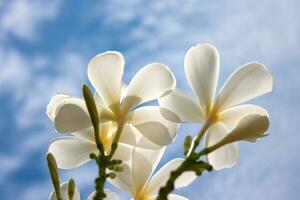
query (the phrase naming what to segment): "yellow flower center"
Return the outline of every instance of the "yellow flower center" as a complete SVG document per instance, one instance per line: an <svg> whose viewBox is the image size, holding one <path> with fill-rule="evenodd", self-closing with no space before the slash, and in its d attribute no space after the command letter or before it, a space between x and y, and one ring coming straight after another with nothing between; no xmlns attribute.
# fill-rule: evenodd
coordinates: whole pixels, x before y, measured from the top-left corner
<svg viewBox="0 0 300 200"><path fill-rule="evenodd" d="M206 108L206 114L205 112L207 121L211 124L213 124L221 120L221 112L219 112L219 110L215 105L214 103L210 103Z"/></svg>
<svg viewBox="0 0 300 200"><path fill-rule="evenodd" d="M107 153L109 152L114 138L117 130L117 126L116 123L112 122L109 122L105 123L101 123L99 129L99 131L100 139L103 145L105 152Z"/></svg>
<svg viewBox="0 0 300 200"><path fill-rule="evenodd" d="M137 196L135 196L134 200L149 200L150 199L148 194L144 192L139 193Z"/></svg>

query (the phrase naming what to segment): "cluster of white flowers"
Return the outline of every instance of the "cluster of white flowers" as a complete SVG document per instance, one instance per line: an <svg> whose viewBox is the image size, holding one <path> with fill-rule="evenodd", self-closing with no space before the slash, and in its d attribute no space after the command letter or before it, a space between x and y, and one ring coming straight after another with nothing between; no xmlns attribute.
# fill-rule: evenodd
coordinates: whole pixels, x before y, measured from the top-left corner
<svg viewBox="0 0 300 200"><path fill-rule="evenodd" d="M269 126L269 117L267 111L263 108L252 104L240 105L242 103L271 91L273 83L272 76L265 66L256 62L248 63L238 68L226 81L218 95L215 94L219 75L219 54L216 48L208 44L198 44L187 52L184 62L184 68L187 79L195 94L195 98L176 88L176 79L170 70L165 64L153 63L144 67L134 76L129 85L123 84L122 79L125 62L121 53L110 51L96 56L89 62L87 71L89 80L95 89L94 99L96 103L100 121L99 128L100 141L103 145L105 153L109 154L116 134L120 134L117 149L112 158L122 160L122 171L116 174L115 178L107 180L113 185L129 193L134 200L153 200L157 198L159 189L167 183L170 172L176 169L185 159L179 158L170 161L152 176L165 150L165 147L175 139L180 123L203 123L203 129L193 141L190 148L190 154L197 147L203 136L205 136L204 146L215 148L207 156L207 161L217 170L234 166L237 162L239 154L237 142L242 140L254 142L259 138L264 137ZM93 126L84 99L64 94L57 94L51 100L47 108L47 114L53 122L57 132L66 134L50 142L49 151L55 157L58 168L67 169L78 167L89 161L91 153L99 154L96 143ZM183 174L175 181L175 188L185 187L195 180L197 176L192 170ZM61 188L61 195L63 200L68 200L68 183L62 183ZM105 189L106 199L117 200L118 195ZM174 200L185 200L182 196L171 194L167 199ZM145 102L158 100L159 106L144 106ZM80 193L75 186L74 200L80 200ZM50 196L51 200L57 199L54 191ZM94 193L87 199L93 199Z"/></svg>

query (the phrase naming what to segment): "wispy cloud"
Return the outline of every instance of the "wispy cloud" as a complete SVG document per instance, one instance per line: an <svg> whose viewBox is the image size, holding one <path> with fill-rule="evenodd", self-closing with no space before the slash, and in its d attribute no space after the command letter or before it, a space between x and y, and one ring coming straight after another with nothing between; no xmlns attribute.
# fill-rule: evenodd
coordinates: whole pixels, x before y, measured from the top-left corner
<svg viewBox="0 0 300 200"><path fill-rule="evenodd" d="M60 2L59 0L49 1L45 2L36 0L32 1L28 0L18 0L16 1L8 1L2 5L2 11L0 14L0 39L4 39L10 35L14 36L18 38L32 41L38 39L38 34L37 34L39 26L43 21L52 19L56 17L59 10Z"/></svg>

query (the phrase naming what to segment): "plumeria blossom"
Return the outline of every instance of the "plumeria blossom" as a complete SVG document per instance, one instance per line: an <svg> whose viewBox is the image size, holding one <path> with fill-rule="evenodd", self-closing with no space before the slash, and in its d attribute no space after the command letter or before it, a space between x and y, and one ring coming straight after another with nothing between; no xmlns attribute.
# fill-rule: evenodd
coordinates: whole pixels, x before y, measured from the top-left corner
<svg viewBox="0 0 300 200"><path fill-rule="evenodd" d="M201 122L209 127L205 140L205 146L207 147L212 145L224 138L237 124L244 116L251 114L259 114L268 117L268 112L263 108L252 104L240 105L240 104L269 92L272 91L273 79L270 73L263 64L253 62L245 64L238 68L226 81L218 95L215 94L219 75L219 54L217 49L211 45L207 44L200 44L188 50L185 57L184 64L185 73L188 81L197 98L194 98L180 90L176 89L171 92L166 93L163 97L159 99L159 104L163 107L176 113L177 118L168 119L177 122L197 123ZM214 169L220 169L233 166L236 164L239 154L237 142L233 142L208 155L208 162L213 165Z"/></svg>
<svg viewBox="0 0 300 200"><path fill-rule="evenodd" d="M63 182L60 187L62 200L69 200L68 191L69 183L67 182ZM119 200L119 198L117 194L109 190L105 189L106 196L105 200ZM74 200L80 200L80 193L77 187L75 186L74 194L73 199ZM57 200L55 191L53 191L50 195L49 200ZM93 194L90 194L87 200L93 200L93 198L95 194L95 192L91 193Z"/></svg>
<svg viewBox="0 0 300 200"><path fill-rule="evenodd" d="M170 161L159 170L156 174L152 175L160 160L164 152L165 148L157 150L151 150L139 148L135 148L132 154L132 160L125 165L123 172L117 174L117 177L114 179L110 179L110 182L117 187L131 194L133 200L154 200L157 198L160 187L165 185L169 176L170 172L176 169L185 159L179 158ZM175 184L175 188L180 188L185 187L195 180L196 176L194 172L185 172L176 180ZM170 194L168 197L169 200L186 200L186 198L175 194Z"/></svg>
<svg viewBox="0 0 300 200"><path fill-rule="evenodd" d="M129 151L127 145L136 145L136 141L142 136L154 143L162 147L172 142L175 137L178 124L168 121L161 115L159 106L145 106L137 108L140 104L157 99L166 91L174 89L176 82L174 76L167 66L159 63L152 63L142 68L133 78L128 86L124 86L122 79L124 68L124 59L121 53L117 52L107 52L93 57L88 65L88 77L96 91L95 98L100 120L100 136L106 152L109 152L111 144L118 129L122 131L116 156L124 160L121 156ZM92 125L84 100L80 98L64 94L57 94L51 100L47 108L47 113L49 117L54 123L56 130L61 133L71 133L71 137L67 138L59 138L53 141L50 145L49 150L55 157L60 168L71 168L79 166L83 164L89 160L89 154L97 150L95 143ZM152 147L143 145L143 149Z"/></svg>

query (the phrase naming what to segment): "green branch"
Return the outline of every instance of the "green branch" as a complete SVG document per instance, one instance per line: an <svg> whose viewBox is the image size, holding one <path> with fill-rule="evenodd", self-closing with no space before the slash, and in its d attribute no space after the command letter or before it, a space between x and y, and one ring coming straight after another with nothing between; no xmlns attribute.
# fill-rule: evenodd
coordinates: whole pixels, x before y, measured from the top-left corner
<svg viewBox="0 0 300 200"><path fill-rule="evenodd" d="M176 179L182 175L184 173L190 171L194 171L197 176L201 176L204 171L212 171L213 169L211 165L201 160L199 160L201 156L206 155L211 152L212 149L204 149L199 153L195 153L196 150L202 138L205 134L210 125L209 122L206 122L195 139L193 143L190 135L185 138L184 145L184 155L186 155L185 159L178 168L171 172L168 180L165 186L161 187L159 191L159 194L156 200L166 200L168 199L168 195L174 190L174 186Z"/></svg>
<svg viewBox="0 0 300 200"><path fill-rule="evenodd" d="M106 196L104 191L104 187L108 177L111 178L115 178L115 172L119 172L122 171L122 167L120 166L122 162L121 160L116 160L112 158L116 150L118 145L118 141L123 128L123 120L119 120L116 136L113 141L109 155L106 155L103 145L100 138L99 125L100 122L96 104L92 93L86 84L83 84L83 94L85 101L91 120L94 130L94 134L97 147L100 153L97 155L93 153L90 154L90 158L96 161L98 168L98 176L95 180L95 184L96 194L93 200L103 200ZM107 174L107 169L114 171Z"/></svg>

